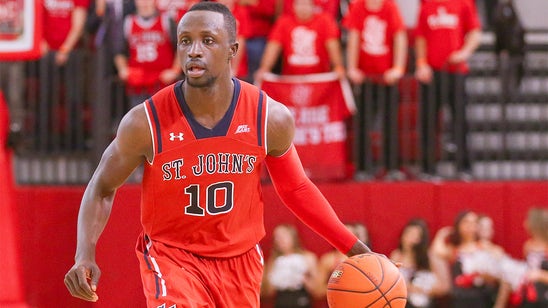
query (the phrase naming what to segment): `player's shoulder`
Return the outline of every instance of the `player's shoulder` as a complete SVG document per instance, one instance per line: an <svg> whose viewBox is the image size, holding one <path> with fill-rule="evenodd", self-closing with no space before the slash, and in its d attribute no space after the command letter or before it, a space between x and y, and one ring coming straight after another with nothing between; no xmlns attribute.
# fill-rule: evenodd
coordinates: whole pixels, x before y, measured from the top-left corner
<svg viewBox="0 0 548 308"><path fill-rule="evenodd" d="M168 98L172 98L176 97L176 96L175 92L176 88L181 86L182 81L178 81L170 85L166 86L155 93L151 98L155 105L156 104L165 104L168 100Z"/></svg>
<svg viewBox="0 0 548 308"><path fill-rule="evenodd" d="M269 125L283 124L292 123L293 121L293 117L291 112L287 106L267 96L267 100L268 116Z"/></svg>

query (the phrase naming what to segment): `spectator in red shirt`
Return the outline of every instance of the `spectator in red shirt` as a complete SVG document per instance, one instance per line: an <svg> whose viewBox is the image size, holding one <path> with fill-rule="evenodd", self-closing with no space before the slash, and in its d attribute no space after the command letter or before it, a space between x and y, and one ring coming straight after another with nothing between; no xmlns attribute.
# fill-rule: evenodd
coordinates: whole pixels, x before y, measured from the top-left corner
<svg viewBox="0 0 548 308"><path fill-rule="evenodd" d="M387 172L384 179L391 180L404 180L404 174L399 170L397 125L398 103L398 90L397 85L404 73L407 51L407 41L406 30L399 9L393 1L385 0L357 0L352 2L349 10L343 21L343 25L348 29L347 44L347 67L348 77L353 84L360 85L358 96L357 145L357 179L368 179L373 173L370 134L375 111L385 110L382 116L383 128L383 144L382 148L384 165Z"/></svg>
<svg viewBox="0 0 548 308"><path fill-rule="evenodd" d="M126 89L132 107L140 104L159 89L173 82L180 76L181 70L175 55L176 47L176 28L172 19L166 14L161 14L156 7L155 0L135 0L136 8L136 14L128 15L124 21L124 36L126 44L124 50L118 52L114 59L119 78L126 83Z"/></svg>
<svg viewBox="0 0 548 308"><path fill-rule="evenodd" d="M267 40L274 23L278 16L280 11L279 0L240 0L239 3L248 9L249 17L249 36L246 40L246 50L248 69L248 75L246 81L253 83L253 76L258 69L266 46Z"/></svg>
<svg viewBox="0 0 548 308"><path fill-rule="evenodd" d="M260 68L255 75L255 82L260 81L264 73L271 71L281 53L282 62L281 75L296 75L328 72L334 70L343 78L344 72L341 49L339 40L340 34L336 22L331 16L321 13L314 13L314 0L293 0L295 14L284 14L277 21L269 37L265 52L262 59Z"/></svg>
<svg viewBox="0 0 548 308"><path fill-rule="evenodd" d="M420 105L421 133L421 164L422 170L421 179L430 180L438 178L436 174L436 137L441 129L439 124L438 115L442 102L447 102L450 108L452 123L452 135L456 148L456 168L460 179L467 180L471 179L471 164L467 144L468 129L466 119L466 105L465 78L468 72L467 61L479 45L481 33L480 21L474 6L469 0L424 0L421 5L416 33L415 49L416 53L416 67L415 76L421 84L421 101Z"/></svg>
<svg viewBox="0 0 548 308"><path fill-rule="evenodd" d="M339 12L340 0L314 0L314 13L325 13L332 16L336 21L339 17ZM283 9L282 10L283 14L294 14L293 7L293 0L282 0Z"/></svg>
<svg viewBox="0 0 548 308"><path fill-rule="evenodd" d="M43 28L47 29L44 33L44 37L43 48L44 52L51 51L55 52L55 63L59 65L64 65L67 61L71 52L78 44L84 31L85 22L89 5L89 0L53 0L49 1L44 1Z"/></svg>
<svg viewBox="0 0 548 308"><path fill-rule="evenodd" d="M250 20L248 8L249 7L241 5L237 0L216 0L229 8L235 17L237 24L237 38L239 45L238 51L232 59L232 69L235 76L241 79L247 78L248 73L248 69L246 47L246 40L249 39L251 31L250 26Z"/></svg>
<svg viewBox="0 0 548 308"><path fill-rule="evenodd" d="M74 129L64 129L69 127L73 128L84 122L84 115L83 108L79 108L78 104L83 104L83 76L82 71L86 65L84 47L81 39L84 33L90 0L51 0L43 1L43 16L42 20L43 36L41 47L43 55L41 61L39 71L41 83L40 88L40 115L37 120L37 125L42 132L53 127L54 133L50 135L44 135L39 142L46 147L53 147L57 140L62 140L64 147L83 149L85 147L84 138L78 138L83 134L82 128ZM48 119L58 119L52 121Z"/></svg>

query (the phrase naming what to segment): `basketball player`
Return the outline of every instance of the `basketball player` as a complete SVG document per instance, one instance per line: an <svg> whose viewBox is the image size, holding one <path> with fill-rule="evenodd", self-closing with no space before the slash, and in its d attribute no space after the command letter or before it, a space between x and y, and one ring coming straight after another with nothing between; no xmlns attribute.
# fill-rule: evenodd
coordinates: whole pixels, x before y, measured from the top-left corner
<svg viewBox="0 0 548 308"><path fill-rule="evenodd" d="M345 228L320 192L305 175L293 145L294 121L288 109L253 86L231 77L230 61L238 50L234 17L224 5L213 2L199 2L189 9L178 25L178 55L186 78L161 90L150 99L130 110L122 120L116 137L106 150L83 196L78 221L78 239L74 265L65 276L65 284L73 296L90 301L98 301L97 288L101 272L95 260L96 243L106 224L116 191L138 165L144 164L141 205L143 232L138 241L136 252L139 258L142 281L148 307L259 307L259 292L263 269L263 259L258 243L265 234L260 185L261 165L266 162L273 183L281 199L302 221L342 252L350 256L371 251Z"/></svg>

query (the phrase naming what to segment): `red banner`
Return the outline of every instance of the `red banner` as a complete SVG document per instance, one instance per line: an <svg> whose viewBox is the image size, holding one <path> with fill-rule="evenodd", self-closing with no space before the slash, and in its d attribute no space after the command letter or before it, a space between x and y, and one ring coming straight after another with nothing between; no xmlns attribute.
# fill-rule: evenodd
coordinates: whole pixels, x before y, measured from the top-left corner
<svg viewBox="0 0 548 308"><path fill-rule="evenodd" d="M42 39L42 9L40 0L0 0L0 61L37 59L40 55L40 43Z"/></svg>
<svg viewBox="0 0 548 308"><path fill-rule="evenodd" d="M260 86L271 98L284 104L289 107L295 119L296 127L294 142L306 172L311 179L322 180L342 179L348 177L350 157L348 141L347 120L355 110L354 100L350 86L346 80L339 80L335 73L325 73L321 74L281 76L268 73Z"/></svg>

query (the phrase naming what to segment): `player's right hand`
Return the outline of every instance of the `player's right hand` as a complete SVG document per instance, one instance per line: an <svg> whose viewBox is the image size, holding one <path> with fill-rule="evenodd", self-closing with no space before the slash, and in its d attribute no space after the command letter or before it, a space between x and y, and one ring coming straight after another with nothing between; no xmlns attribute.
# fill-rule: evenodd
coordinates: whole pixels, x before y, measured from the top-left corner
<svg viewBox="0 0 548 308"><path fill-rule="evenodd" d="M88 301L96 302L98 299L98 295L96 294L97 286L101 273L99 268L95 262L89 262L84 264L76 264L69 270L65 276L64 281L65 284L72 296Z"/></svg>

